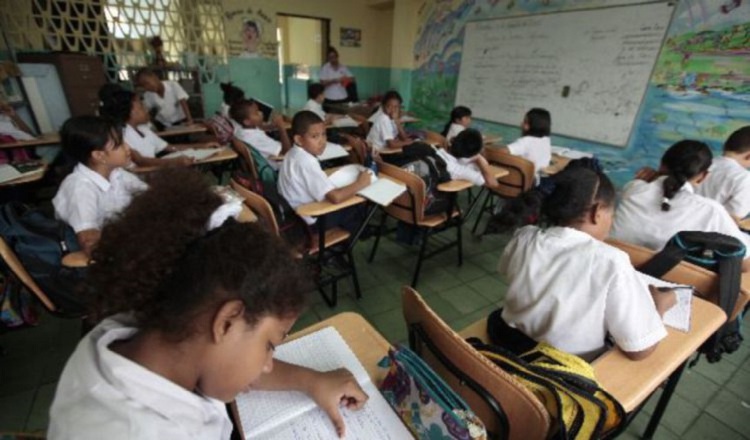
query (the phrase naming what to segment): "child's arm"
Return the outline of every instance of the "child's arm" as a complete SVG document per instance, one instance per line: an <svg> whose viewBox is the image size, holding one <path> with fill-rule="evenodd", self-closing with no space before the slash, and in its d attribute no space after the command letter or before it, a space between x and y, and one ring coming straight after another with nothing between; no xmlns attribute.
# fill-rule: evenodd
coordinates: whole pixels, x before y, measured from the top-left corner
<svg viewBox="0 0 750 440"><path fill-rule="evenodd" d="M660 318L672 307L677 303L676 294L673 290L662 291L654 285L649 285L649 290L657 312ZM644 359L653 353L658 345L658 342L647 348L639 351L629 351L621 350L629 360L637 361Z"/></svg>
<svg viewBox="0 0 750 440"><path fill-rule="evenodd" d="M338 408L343 405L350 409L360 409L369 398L357 382L353 375L347 369L341 369L325 372L320 372L274 359L274 367L271 373L261 376L260 380L255 384L254 388L262 390L290 390L303 392L315 401L317 405L327 413L333 423L337 433L342 438L345 433L345 424Z"/></svg>
<svg viewBox="0 0 750 440"><path fill-rule="evenodd" d="M101 235L101 231L97 229L87 229L89 230L84 230L77 233L76 236L78 243L83 251L87 257L91 257L93 249L100 239Z"/></svg>
<svg viewBox="0 0 750 440"><path fill-rule="evenodd" d="M326 199L332 203L337 204L347 200L357 194L361 190L370 185L371 181L371 175L369 171L362 171L355 182L349 185L330 191L326 194Z"/></svg>
<svg viewBox="0 0 750 440"><path fill-rule="evenodd" d="M285 154L292 146L292 144L286 129L286 122L283 115L276 115L273 119L273 124L278 128L280 140L282 147L281 154Z"/></svg>
<svg viewBox="0 0 750 440"><path fill-rule="evenodd" d="M495 177L492 173L490 166L487 160L482 155L477 155L475 161L474 161L477 166L482 174L485 182L485 186L491 188L495 188L499 187L499 183Z"/></svg>

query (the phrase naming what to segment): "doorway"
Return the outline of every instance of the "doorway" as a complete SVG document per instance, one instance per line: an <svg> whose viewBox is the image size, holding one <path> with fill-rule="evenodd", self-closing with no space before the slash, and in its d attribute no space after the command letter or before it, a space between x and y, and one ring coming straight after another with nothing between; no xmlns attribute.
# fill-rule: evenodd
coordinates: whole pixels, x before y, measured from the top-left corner
<svg viewBox="0 0 750 440"><path fill-rule="evenodd" d="M279 43L279 75L282 92L282 101L285 107L293 110L297 110L304 106L307 99L307 85L310 78L318 76L319 69L325 62L327 49L329 45L330 29L330 19L314 17L284 14L277 14L277 35Z"/></svg>

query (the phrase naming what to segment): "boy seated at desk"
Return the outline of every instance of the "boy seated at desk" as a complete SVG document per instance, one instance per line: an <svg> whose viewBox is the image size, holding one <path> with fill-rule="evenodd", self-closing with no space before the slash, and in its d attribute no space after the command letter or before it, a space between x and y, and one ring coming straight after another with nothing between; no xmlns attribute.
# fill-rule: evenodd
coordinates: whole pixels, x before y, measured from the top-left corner
<svg viewBox="0 0 750 440"><path fill-rule="evenodd" d="M412 143L412 141L404 130L400 122L401 106L403 101L399 93L395 91L389 91L384 96L381 105L382 112L377 115L374 120L367 137L367 141L372 147L380 152L393 151L400 151L403 147Z"/></svg>
<svg viewBox="0 0 750 440"><path fill-rule="evenodd" d="M136 94L128 90L106 86L101 89L99 94L101 101L100 114L124 125L123 136L124 140L131 148L132 159L135 165L142 167L156 167L189 166L194 163L194 159L184 156L172 158L156 158L160 154L195 148L220 148L219 144L213 141L188 144L170 144L152 131L149 125L150 117L140 97Z"/></svg>
<svg viewBox="0 0 750 440"><path fill-rule="evenodd" d="M748 169L750 165L750 126L745 126L732 133L724 144L722 156L714 158L708 174L703 183L697 187L696 192L700 195L717 201L724 206L731 216L737 221L741 220L750 214L750 173Z"/></svg>
<svg viewBox="0 0 750 440"><path fill-rule="evenodd" d="M230 108L230 117L240 126L235 129L235 137L254 149L263 156L274 170L278 169L279 165L273 158L285 154L291 147L291 142L286 130L286 123L282 115L276 115L273 120L274 125L279 129L280 142L271 137L261 128L263 124L263 117L256 102L252 100L241 100L234 103Z"/></svg>
<svg viewBox="0 0 750 440"><path fill-rule="evenodd" d="M452 180L466 180L478 186L484 185L490 188L495 188L499 186L497 179L493 176L489 164L485 158L480 154L483 147L483 139L481 133L475 129L468 128L456 135L449 143L448 150L444 149L437 149L437 153L445 162Z"/></svg>
<svg viewBox="0 0 750 440"><path fill-rule="evenodd" d="M372 183L370 171L362 171L355 182L337 189L322 169L317 157L322 153L326 145L326 129L323 120L312 111L300 111L293 117L292 128L295 145L287 154L281 166L278 184L279 192L293 209L309 203L327 201L334 204L342 203ZM326 215L326 228L340 227L354 234L364 219L364 212L361 205L355 205ZM314 225L317 219L310 217L302 217L308 225Z"/></svg>
<svg viewBox="0 0 750 440"><path fill-rule="evenodd" d="M158 125L165 127L169 127L181 124L190 125L194 122L187 103L189 96L179 83L169 80L161 80L155 71L149 68L142 68L135 75L135 84L146 91L143 96L144 102L149 111L155 111L155 119Z"/></svg>

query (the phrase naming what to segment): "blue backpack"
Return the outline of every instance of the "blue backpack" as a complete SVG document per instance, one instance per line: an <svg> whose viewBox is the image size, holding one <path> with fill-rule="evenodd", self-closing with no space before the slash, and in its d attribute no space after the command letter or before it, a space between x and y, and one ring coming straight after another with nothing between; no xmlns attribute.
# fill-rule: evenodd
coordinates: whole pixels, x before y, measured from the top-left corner
<svg viewBox="0 0 750 440"><path fill-rule="evenodd" d="M62 258L68 253L80 250L75 232L69 226L46 215L39 210L30 208L18 202L11 202L0 206L0 234L14 251L26 270L59 310L59 314L69 316L81 316L84 311L83 303L77 296L76 292L85 271L62 267Z"/></svg>

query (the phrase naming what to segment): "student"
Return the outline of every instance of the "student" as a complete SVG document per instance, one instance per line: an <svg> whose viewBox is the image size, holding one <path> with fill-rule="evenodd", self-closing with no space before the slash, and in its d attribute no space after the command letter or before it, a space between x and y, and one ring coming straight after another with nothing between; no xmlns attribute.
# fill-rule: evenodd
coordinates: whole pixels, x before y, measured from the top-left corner
<svg viewBox="0 0 750 440"><path fill-rule="evenodd" d="M745 126L732 133L724 144L723 156L714 158L707 179L696 189L698 194L717 201L722 204L725 208L737 222L750 214L750 173L748 169L750 165L750 126Z"/></svg>
<svg viewBox="0 0 750 440"><path fill-rule="evenodd" d="M468 107L462 106L458 106L453 108L450 115L450 121L445 126L441 134L445 137L448 142L449 142L458 134L470 126L472 119L472 112Z"/></svg>
<svg viewBox="0 0 750 440"><path fill-rule="evenodd" d="M276 347L282 343L306 305L309 286L303 270L283 243L256 224L227 220L214 228L206 227L223 201L200 174L191 170L169 170L155 175L149 190L134 198L130 206L113 222L105 226L88 273L86 292L90 295L94 319L106 318L81 340L62 373L50 411L49 440L138 438L146 440L169 439L229 439L233 428L224 405L245 390L296 390L309 395L329 416L340 437L346 433L341 411L361 408L368 398L351 373L344 369L320 372L272 359Z"/></svg>
<svg viewBox="0 0 750 440"><path fill-rule="evenodd" d="M750 236L742 232L726 210L717 202L696 194L695 189L706 179L712 159L712 153L708 146L702 142L691 140L683 140L671 146L662 157L660 168L658 172L647 168L639 171L635 179L624 187L621 199L612 231L613 238L645 247L654 250L661 250L678 231L694 231L717 232L737 238L746 246L750 248ZM743 271L750 271L750 254L743 264Z"/></svg>
<svg viewBox="0 0 750 440"><path fill-rule="evenodd" d="M286 153L291 147L291 142L287 133L286 126L286 122L281 115L274 116L273 123L277 128L280 138L280 142L269 136L264 130L260 128L263 124L262 115L259 111L257 103L252 100L242 100L233 104L230 110L230 116L239 126L235 132L235 137L253 148L265 158L273 169L278 169L278 162L270 157L275 156L279 156Z"/></svg>
<svg viewBox="0 0 750 440"><path fill-rule="evenodd" d="M192 158L180 157L165 159L156 157L160 154L192 148L217 148L221 146L215 141L187 144L170 144L152 131L149 125L150 118L140 97L135 93L122 89L108 89L100 94L102 99L101 114L118 122L124 124L123 133L124 141L130 146L134 163L138 166L155 166L159 167L180 166L189 166L195 162Z"/></svg>
<svg viewBox="0 0 750 440"><path fill-rule="evenodd" d="M223 95L223 100L220 106L219 115L229 118L230 117L229 112L232 105L236 102L241 101L245 99L245 92L240 88L235 86L230 82L226 83L220 83L220 87L222 91Z"/></svg>
<svg viewBox="0 0 750 440"><path fill-rule="evenodd" d="M60 132L63 151L77 163L73 172L64 179L52 201L56 217L69 225L75 232L81 248L88 256L99 240L102 227L107 220L117 214L129 204L134 194L143 190L147 187L138 177L124 170L131 162L129 146L124 142L120 126L104 118L92 116L80 116L68 119L63 125Z"/></svg>
<svg viewBox="0 0 750 440"><path fill-rule="evenodd" d="M338 204L352 197L371 183L371 175L369 171L362 171L354 183L337 189L322 169L317 157L324 151L326 144L326 132L324 122L315 113L308 111L301 111L294 116L292 124L295 145L287 154L283 162L279 173L278 190L292 208L314 202L327 201ZM326 225L330 228L339 226L354 234L364 219L361 206L353 206L335 212L326 216ZM315 224L316 218L302 217L309 226Z"/></svg>
<svg viewBox="0 0 750 440"><path fill-rule="evenodd" d="M142 68L136 74L134 79L136 85L146 90L143 96L146 107L149 111L156 110L156 114L155 118L158 123L165 127L182 124L189 125L194 123L187 102L189 96L185 90L177 82L169 80L162 81L158 76L155 71L149 68Z"/></svg>
<svg viewBox="0 0 750 440"><path fill-rule="evenodd" d="M495 188L499 186L496 178L492 175L489 164L485 158L480 154L483 147L483 141L482 136L479 131L469 128L461 132L453 138L449 145L449 151L442 149L438 149L437 153L446 163L448 172L453 180L467 180L478 186L485 185L491 188Z"/></svg>
<svg viewBox="0 0 750 440"><path fill-rule="evenodd" d="M372 147L380 152L390 150L399 150L405 146L411 144L412 140L407 136L400 122L401 105L403 101L399 93L395 91L389 91L384 96L381 103L381 112L375 117L367 137L367 141Z"/></svg>
<svg viewBox="0 0 750 440"><path fill-rule="evenodd" d="M507 150L513 155L520 156L532 162L535 167L535 171L537 175L550 164L551 156L551 142L549 137L551 132L551 119L550 114L547 110L539 108L533 108L527 112L521 125L522 133L522 137L507 146Z"/></svg>
<svg viewBox="0 0 750 440"><path fill-rule="evenodd" d="M325 112L322 105L325 99L325 87L320 83L313 83L308 86L308 100L304 106L303 110L311 111L324 120L325 124L330 124L339 115L330 115Z"/></svg>
<svg viewBox="0 0 750 440"><path fill-rule="evenodd" d="M502 320L537 341L542 341L590 361L606 350L606 341L608 334L626 356L634 360L645 358L667 334L660 318L676 301L674 292L661 292L644 284L631 264L627 254L603 242L611 228L615 199L615 189L606 175L582 168L561 171L554 176L555 188L546 198L536 189L524 198L541 200L541 215L546 228L530 225L517 230L500 258L499 271L509 284L502 313Z"/></svg>

